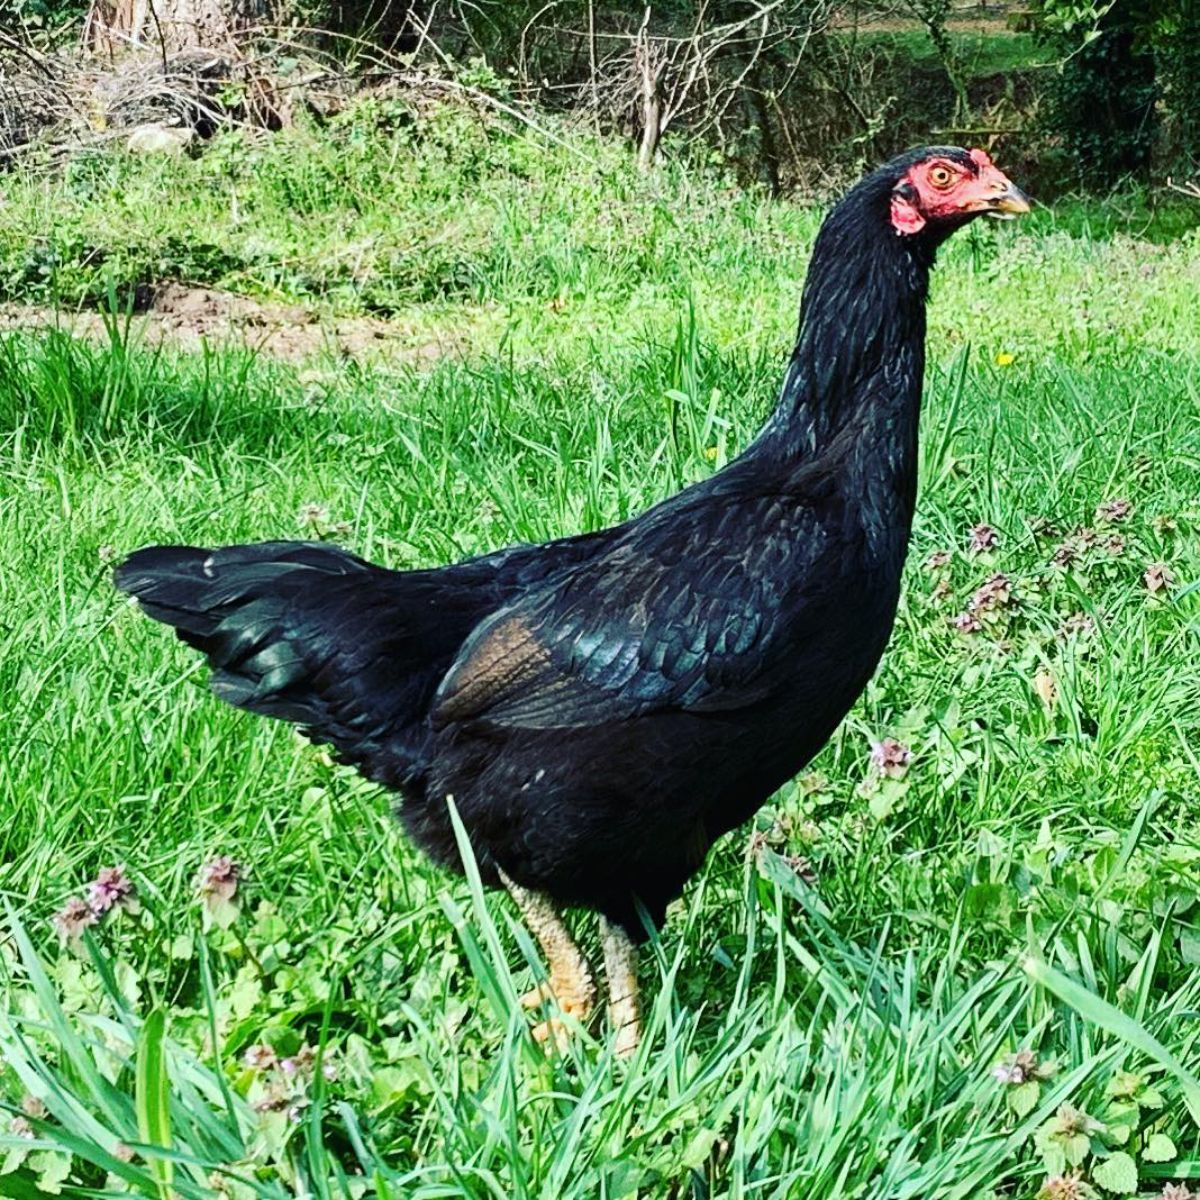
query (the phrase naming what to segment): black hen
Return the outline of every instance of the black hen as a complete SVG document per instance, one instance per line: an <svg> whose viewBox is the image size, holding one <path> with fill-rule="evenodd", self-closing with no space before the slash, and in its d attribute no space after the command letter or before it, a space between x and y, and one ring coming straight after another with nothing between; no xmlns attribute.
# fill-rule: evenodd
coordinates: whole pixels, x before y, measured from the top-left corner
<svg viewBox="0 0 1200 1200"><path fill-rule="evenodd" d="M402 820L413 838L441 864L459 863L445 797L453 796L487 881L509 883L548 948L552 941L524 889L597 910L636 938L641 904L657 923L718 836L745 820L822 746L871 678L892 628L913 514L928 278L938 243L976 214L1026 211L1024 198L980 151L927 147L867 176L830 214L817 239L804 291L798 337L776 411L752 446L720 472L618 527L540 545L512 548L445 568L401 573L382 569L329 545L283 542L218 549L152 547L133 554L116 572L117 585L209 658L215 693L236 706L298 723L364 774L402 793Z"/></svg>

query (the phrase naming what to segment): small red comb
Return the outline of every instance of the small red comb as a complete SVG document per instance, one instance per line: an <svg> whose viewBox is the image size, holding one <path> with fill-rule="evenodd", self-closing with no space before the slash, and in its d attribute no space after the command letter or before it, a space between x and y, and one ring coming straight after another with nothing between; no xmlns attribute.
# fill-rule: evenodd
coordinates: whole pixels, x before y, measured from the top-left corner
<svg viewBox="0 0 1200 1200"><path fill-rule="evenodd" d="M970 158L981 168L989 168L995 166L989 155L983 149L974 148L969 151Z"/></svg>

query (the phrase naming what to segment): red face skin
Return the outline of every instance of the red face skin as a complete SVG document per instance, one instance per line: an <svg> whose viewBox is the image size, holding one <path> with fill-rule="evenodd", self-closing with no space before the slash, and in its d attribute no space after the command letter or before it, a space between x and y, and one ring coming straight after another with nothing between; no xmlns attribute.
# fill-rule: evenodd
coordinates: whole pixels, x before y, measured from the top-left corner
<svg viewBox="0 0 1200 1200"><path fill-rule="evenodd" d="M892 192L891 221L898 234L905 237L917 234L930 222L953 220L957 222L979 213L1010 215L1029 211L1028 201L995 166L984 150L974 149L969 152L971 168L953 159L936 156L925 159L913 166Z"/></svg>

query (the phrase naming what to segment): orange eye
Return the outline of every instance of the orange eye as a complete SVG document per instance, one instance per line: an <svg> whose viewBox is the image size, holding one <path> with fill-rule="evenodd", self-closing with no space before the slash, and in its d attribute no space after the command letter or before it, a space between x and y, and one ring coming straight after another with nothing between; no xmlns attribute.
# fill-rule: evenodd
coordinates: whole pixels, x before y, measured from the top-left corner
<svg viewBox="0 0 1200 1200"><path fill-rule="evenodd" d="M929 172L929 179L933 186L937 188L942 189L949 187L953 181L954 177L953 173L946 167L941 165L934 165Z"/></svg>

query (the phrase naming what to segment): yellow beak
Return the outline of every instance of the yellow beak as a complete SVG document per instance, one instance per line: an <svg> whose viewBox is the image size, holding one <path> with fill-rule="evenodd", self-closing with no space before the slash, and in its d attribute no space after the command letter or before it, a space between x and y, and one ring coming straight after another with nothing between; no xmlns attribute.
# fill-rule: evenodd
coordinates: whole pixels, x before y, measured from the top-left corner
<svg viewBox="0 0 1200 1200"><path fill-rule="evenodd" d="M1006 188L991 200L991 208L995 213L1007 216L1013 216L1029 213L1031 209L1031 204L1028 197L1018 188L1005 178Z"/></svg>

